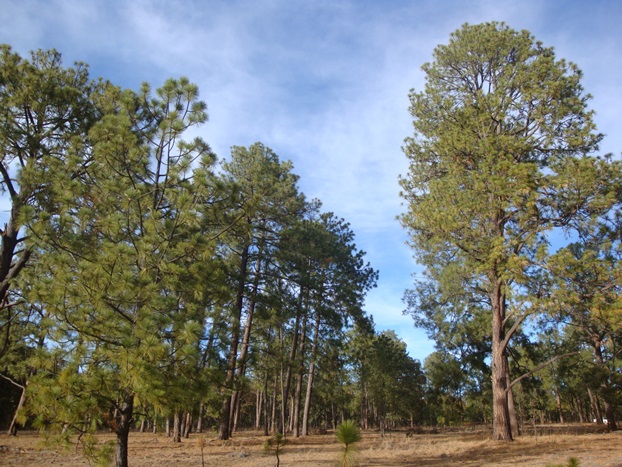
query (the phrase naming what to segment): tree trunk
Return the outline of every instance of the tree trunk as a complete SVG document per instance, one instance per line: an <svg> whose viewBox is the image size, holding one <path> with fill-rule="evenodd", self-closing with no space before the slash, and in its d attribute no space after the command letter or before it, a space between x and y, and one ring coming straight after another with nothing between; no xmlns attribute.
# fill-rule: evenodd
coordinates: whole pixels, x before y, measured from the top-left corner
<svg viewBox="0 0 622 467"><path fill-rule="evenodd" d="M250 345L250 339L252 330L253 318L256 305L256 298L259 288L261 268L261 249L258 253L255 269L252 289L250 301L248 308L247 319L243 336L240 354L238 358L239 364L235 378L237 382L242 379L245 374L246 364L248 360L248 352ZM232 393L232 405L235 409L231 431L236 432L239 414L241 391L237 390Z"/></svg>
<svg viewBox="0 0 622 467"><path fill-rule="evenodd" d="M584 411L583 404L581 399L577 394L576 399L576 405L577 409L576 410L578 414L579 422L581 423L585 423Z"/></svg>
<svg viewBox="0 0 622 467"><path fill-rule="evenodd" d="M2 375L3 378L21 389L21 393L18 405L15 411L7 433L10 436L16 436L17 432L17 420L18 414L25 402L27 381L23 386L17 383L11 379L7 377Z"/></svg>
<svg viewBox="0 0 622 467"><path fill-rule="evenodd" d="M507 390L508 386L507 376L509 373L508 364L506 356L506 348L504 324L505 312L505 297L502 291L502 284L498 280L491 295L492 311L492 381L493 403L493 439L497 440L512 441L512 435L510 421Z"/></svg>
<svg viewBox="0 0 622 467"><path fill-rule="evenodd" d="M203 414L204 406L202 401L199 405L199 409L197 423L197 431L198 433L202 433L203 426Z"/></svg>
<svg viewBox="0 0 622 467"><path fill-rule="evenodd" d="M264 383L264 389L263 418L263 432L264 436L269 436L268 415L268 375L266 371Z"/></svg>
<svg viewBox="0 0 622 467"><path fill-rule="evenodd" d="M115 463L116 467L128 467L128 445L129 433L133 419L134 394L133 394L126 397L124 401L119 405L116 417L116 428L115 430L116 436Z"/></svg>
<svg viewBox="0 0 622 467"><path fill-rule="evenodd" d="M298 366L296 387L292 405L293 413L292 419L293 437L300 437L300 412L301 398L304 374L304 356L306 340L307 316L305 312L301 329L301 334L298 355L299 362Z"/></svg>
<svg viewBox="0 0 622 467"><path fill-rule="evenodd" d="M192 421L192 415L190 411L186 412L185 423L185 427L183 433L184 438L188 440L190 432L191 431Z"/></svg>
<svg viewBox="0 0 622 467"><path fill-rule="evenodd" d="M508 410L510 421L511 433L516 435L520 435L520 429L515 404L513 392L512 387L508 392ZM506 364L508 372L506 375L506 381L509 383L511 380L509 372L509 362ZM506 362L507 360L507 352L506 354Z"/></svg>
<svg viewBox="0 0 622 467"><path fill-rule="evenodd" d="M314 332L310 364L309 367L304 408L303 413L302 432L302 436L308 436L308 427L310 408L312 391L314 379L315 367L315 363L317 356L319 337L320 318L319 313L317 313L314 328Z"/></svg>
<svg viewBox="0 0 622 467"><path fill-rule="evenodd" d="M555 393L556 403L559 416L560 423L563 424L565 423L563 413L561 398L558 388L556 387L554 391Z"/></svg>
<svg viewBox="0 0 622 467"><path fill-rule="evenodd" d="M173 417L173 425L172 442L177 443L181 442L181 418L179 410L175 410Z"/></svg>
<svg viewBox="0 0 622 467"><path fill-rule="evenodd" d="M609 375L607 374L603 379L601 383L601 395L605 403L605 412L607 420L607 426L610 431L617 431L617 424L615 418L615 407L611 402L609 392L610 392ZM606 369L606 367L602 351L602 341L600 336L595 336L593 340L594 344L594 353L597 364L603 369Z"/></svg>
<svg viewBox="0 0 622 467"><path fill-rule="evenodd" d="M231 336L230 349L227 364L227 370L224 385L224 397L221 411L220 422L219 439L224 440L228 440L231 434L230 427L231 413L232 393L235 376L240 330L240 324L243 306L244 292L247 270L249 246L245 245L242 251L239 273L238 286L235 308L233 314L233 319L231 325Z"/></svg>
<svg viewBox="0 0 622 467"><path fill-rule="evenodd" d="M602 419L602 415L599 400L598 402L598 397L593 394L590 388L587 388L588 394L591 404L592 418L595 419L597 424L601 424L603 423Z"/></svg>
<svg viewBox="0 0 622 467"><path fill-rule="evenodd" d="M282 412L281 433L284 434L286 429L285 421L287 417L287 405L291 383L293 366L296 358L298 346L298 340L302 315L303 301L303 290L302 286L299 294L297 310L293 332L293 336L289 359L286 371L285 384L282 393Z"/></svg>
<svg viewBox="0 0 622 467"><path fill-rule="evenodd" d="M278 388L278 376L275 371L274 386L272 399L271 412L271 420L270 433L274 433L277 428L277 406L278 400L277 402Z"/></svg>

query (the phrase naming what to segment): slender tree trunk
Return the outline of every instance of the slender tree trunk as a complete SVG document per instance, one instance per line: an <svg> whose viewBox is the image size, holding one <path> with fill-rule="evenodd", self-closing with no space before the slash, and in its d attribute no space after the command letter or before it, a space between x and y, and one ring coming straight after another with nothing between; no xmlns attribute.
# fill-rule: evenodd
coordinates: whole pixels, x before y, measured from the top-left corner
<svg viewBox="0 0 622 467"><path fill-rule="evenodd" d="M128 445L129 433L133 420L134 394L128 395L118 408L115 423L116 421L116 428L115 430L116 436L115 463L116 467L128 467Z"/></svg>
<svg viewBox="0 0 622 467"><path fill-rule="evenodd" d="M192 413L188 411L186 414L185 420L184 437L184 438L188 440L192 425Z"/></svg>
<svg viewBox="0 0 622 467"><path fill-rule="evenodd" d="M250 347L250 342L254 313L256 305L256 297L259 289L261 268L261 246L257 256L255 268L252 290L249 303L247 317L241 348L240 354L238 358L239 364L235 378L238 382L245 374L246 364L248 360L248 351ZM240 405L239 400L241 396L241 391L237 390L232 393L232 405L235 409L232 427L233 432L237 431L237 427Z"/></svg>
<svg viewBox="0 0 622 467"><path fill-rule="evenodd" d="M203 426L203 416L204 406L202 401L199 405L199 409L197 423L197 431L198 433L202 433Z"/></svg>
<svg viewBox="0 0 622 467"><path fill-rule="evenodd" d="M520 431L517 413L516 410L514 396L512 388L508 392L508 412L510 420L511 433L516 435L520 435ZM505 364L507 368L506 381L509 383L511 380L509 370L509 362ZM506 363L507 361L507 352L506 355Z"/></svg>
<svg viewBox="0 0 622 467"><path fill-rule="evenodd" d="M292 405L293 413L292 419L293 437L300 437L300 413L301 399L304 375L304 356L306 343L307 316L305 312L301 328L301 332L298 355L299 362L298 366L296 387Z"/></svg>
<svg viewBox="0 0 622 467"><path fill-rule="evenodd" d="M262 408L263 412L263 432L264 436L269 436L268 411L268 378L267 373L264 382L264 395L263 399L264 399Z"/></svg>
<svg viewBox="0 0 622 467"><path fill-rule="evenodd" d="M3 378L21 389L21 393L19 402L17 407L12 418L7 434L10 436L16 436L17 432L17 420L18 414L25 402L27 381L24 385L21 385L9 378L3 375L0 375Z"/></svg>
<svg viewBox="0 0 622 467"><path fill-rule="evenodd" d="M236 304L233 319L231 325L231 338L230 349L227 364L227 370L224 385L224 397L221 412L220 428L219 439L226 440L231 436L230 426L232 395L237 358L240 329L240 324L243 306L244 293L247 271L249 246L245 245L242 251L241 261L239 271L238 288L236 298Z"/></svg>
<svg viewBox="0 0 622 467"><path fill-rule="evenodd" d="M262 391L258 390L256 391L255 412L255 421L254 426L255 430L258 430L260 426L261 422L262 404L263 402Z"/></svg>
<svg viewBox="0 0 622 467"><path fill-rule="evenodd" d="M303 300L304 289L301 285L300 295L299 296L296 317L293 332L293 336L289 359L287 365L285 381L285 385L283 390L282 403L283 414L282 418L281 431L284 435L286 427L285 423L287 411L287 404L289 396L289 391L291 386L292 372L297 353L299 333L300 331L300 324L302 316Z"/></svg>
<svg viewBox="0 0 622 467"><path fill-rule="evenodd" d="M565 423L563 413L561 398L557 387L555 387L554 391L555 395L557 408L559 416L560 423L563 424Z"/></svg>
<svg viewBox="0 0 622 467"><path fill-rule="evenodd" d="M314 332L310 364L308 374L304 408L303 414L302 431L302 436L308 436L308 426L310 410L312 391L314 379L315 367L318 349L319 336L320 316L317 312L314 328Z"/></svg>
<svg viewBox="0 0 622 467"><path fill-rule="evenodd" d="M596 419L596 424L602 424L602 415L601 411L600 404L597 397L592 392L590 388L587 389L591 405L592 419Z"/></svg>
<svg viewBox="0 0 622 467"><path fill-rule="evenodd" d="M505 312L505 296L502 291L502 285L500 280L497 280L491 294L492 312L492 380L493 402L493 439L497 440L512 441L512 436L508 403L508 394L507 389L508 385L507 376L509 374L508 363L506 356L506 347L504 326Z"/></svg>
<svg viewBox="0 0 622 467"><path fill-rule="evenodd" d="M278 388L278 376L275 371L274 381L274 385L271 409L272 407L271 416L271 423L270 432L273 433L275 432L277 423L277 406L278 400L277 402Z"/></svg>
<svg viewBox="0 0 622 467"><path fill-rule="evenodd" d="M583 404L581 399L577 394L576 399L576 411L578 415L579 422L581 423L585 423L584 411Z"/></svg>

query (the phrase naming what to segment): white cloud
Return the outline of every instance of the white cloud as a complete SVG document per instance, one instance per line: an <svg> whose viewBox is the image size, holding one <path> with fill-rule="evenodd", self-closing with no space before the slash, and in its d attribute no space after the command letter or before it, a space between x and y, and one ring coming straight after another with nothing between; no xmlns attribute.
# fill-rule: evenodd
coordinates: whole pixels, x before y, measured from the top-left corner
<svg viewBox="0 0 622 467"><path fill-rule="evenodd" d="M620 119L622 66L618 58L622 37L617 24L622 6L614 0L593 3L545 1L475 1L361 2L357 0L308 2L284 0L180 1L149 0L100 2L84 0L25 0L5 3L0 10L0 42L10 43L23 54L31 49L57 47L68 59L88 61L96 75L102 75L121 85L135 87L144 80L158 86L165 78L185 75L199 85L202 97L208 104L210 121L200 132L221 157L227 157L231 145L248 145L261 140L282 158L293 160L305 194L322 199L326 208L349 221L357 235L357 245L368 252L373 266L381 269L381 284L369 297L367 309L376 316L379 327L394 326L408 343L419 347L420 334L413 334L410 318L401 315L403 290L413 282L409 274L417 269L404 242L406 236L394 217L401 212L397 176L408 168L399 146L411 132L407 95L410 88L423 89L422 63L431 60L435 45L448 42L449 34L466 22L503 21L515 29L528 29L547 45L555 46L559 56L577 62L585 72L587 91L593 93L599 129L609 135L602 148L620 154L622 138L616 128Z"/></svg>

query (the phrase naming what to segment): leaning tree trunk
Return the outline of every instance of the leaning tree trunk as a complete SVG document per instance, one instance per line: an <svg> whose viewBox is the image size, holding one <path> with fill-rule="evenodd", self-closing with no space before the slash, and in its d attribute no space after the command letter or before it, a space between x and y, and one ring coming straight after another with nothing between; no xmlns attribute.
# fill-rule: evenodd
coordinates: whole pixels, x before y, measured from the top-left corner
<svg viewBox="0 0 622 467"><path fill-rule="evenodd" d="M506 347L507 345L505 333L505 297L503 293L501 281L497 280L491 294L492 312L492 381L493 403L493 439L497 440L512 441L512 436L508 403L508 395L507 390L508 386L507 375L509 374L508 361L506 355Z"/></svg>

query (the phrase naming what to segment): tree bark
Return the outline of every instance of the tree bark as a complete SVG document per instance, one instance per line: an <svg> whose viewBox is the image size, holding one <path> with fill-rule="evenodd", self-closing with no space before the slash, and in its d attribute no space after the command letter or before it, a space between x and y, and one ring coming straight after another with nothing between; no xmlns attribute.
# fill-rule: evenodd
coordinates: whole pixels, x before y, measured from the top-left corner
<svg viewBox="0 0 622 467"><path fill-rule="evenodd" d="M175 410L173 417L173 427L172 442L177 443L181 442L181 416L179 410Z"/></svg>
<svg viewBox="0 0 622 467"><path fill-rule="evenodd" d="M187 413L186 411L185 422L185 426L183 431L183 435L186 440L187 438L188 440L192 425L192 414L189 410Z"/></svg>
<svg viewBox="0 0 622 467"><path fill-rule="evenodd" d="M128 467L128 445L129 433L133 420L134 394L127 396L121 403L118 408L115 422L116 426L115 432L116 436L115 463L116 467Z"/></svg>
<svg viewBox="0 0 622 467"><path fill-rule="evenodd" d="M497 440L512 441L512 436L509 413L507 389L508 387L507 375L509 374L508 363L506 356L506 339L504 327L505 314L505 296L502 290L501 280L497 280L494 285L494 288L491 294L492 312L492 380L493 402L493 439Z"/></svg>

